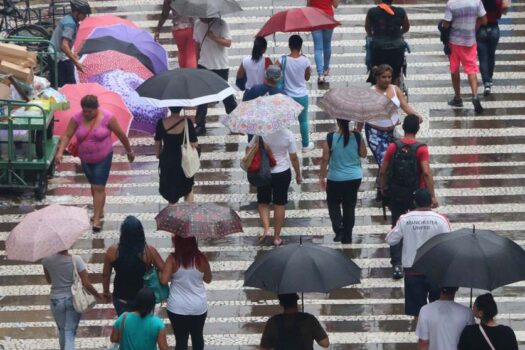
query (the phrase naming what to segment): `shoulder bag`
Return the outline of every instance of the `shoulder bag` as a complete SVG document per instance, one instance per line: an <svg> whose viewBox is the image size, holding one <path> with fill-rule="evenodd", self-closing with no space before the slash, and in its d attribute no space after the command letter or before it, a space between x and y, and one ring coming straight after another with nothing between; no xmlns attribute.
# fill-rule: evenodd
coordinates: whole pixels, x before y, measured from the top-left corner
<svg viewBox="0 0 525 350"><path fill-rule="evenodd" d="M479 324L479 328L481 333L485 339L491 349L492 350L496 350L496 348L494 347L486 333L481 324Z"/></svg>
<svg viewBox="0 0 525 350"><path fill-rule="evenodd" d="M270 159L262 141L263 140L259 140L258 149L257 153L260 158L259 166L257 171L252 171L248 170L248 182L252 185L256 187L262 187L271 185L272 178L271 173ZM251 166L254 166L253 161Z"/></svg>
<svg viewBox="0 0 525 350"><path fill-rule="evenodd" d="M113 343L107 350L120 350L124 349L120 346L120 344L123 338L124 327L125 321L127 317L128 313L126 312L123 317L119 330L119 335L117 343Z"/></svg>
<svg viewBox="0 0 525 350"><path fill-rule="evenodd" d="M149 262L149 266L143 276L144 283L144 287L151 289L154 293L156 301L156 303L160 303L167 299L169 295L169 286L161 284L158 275L158 270L154 264L153 265L153 260L150 260L148 252L149 248L146 244L145 250L147 259Z"/></svg>
<svg viewBox="0 0 525 350"><path fill-rule="evenodd" d="M184 173L187 178L193 177L200 167L200 162L199 155L197 149L192 147L189 138L189 133L188 118L185 122L184 138L181 147L182 156L181 159L181 165Z"/></svg>
<svg viewBox="0 0 525 350"><path fill-rule="evenodd" d="M248 150L246 152L245 156L241 159L240 163L240 167L245 171L248 171L258 150L259 136L255 135L254 137L255 139L252 145L248 146Z"/></svg>
<svg viewBox="0 0 525 350"><path fill-rule="evenodd" d="M95 118L92 123L85 137L80 141L77 139L74 141L70 141L69 146L68 144L67 150L69 154L75 157L79 157L79 146L88 138L94 127L97 118Z"/></svg>
<svg viewBox="0 0 525 350"><path fill-rule="evenodd" d="M76 256L72 255L73 269L73 283L71 287L71 290L73 298L73 307L78 313L82 313L92 308L96 303L95 297L83 286L81 279L78 273L75 260Z"/></svg>

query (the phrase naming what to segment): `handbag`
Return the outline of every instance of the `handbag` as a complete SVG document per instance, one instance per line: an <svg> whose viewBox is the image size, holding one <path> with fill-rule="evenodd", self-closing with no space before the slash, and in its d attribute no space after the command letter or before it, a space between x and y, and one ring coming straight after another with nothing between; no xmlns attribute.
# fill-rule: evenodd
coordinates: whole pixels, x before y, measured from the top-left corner
<svg viewBox="0 0 525 350"><path fill-rule="evenodd" d="M488 337L486 333L481 324L479 324L479 328L483 336L491 349L492 350L496 350L492 343Z"/></svg>
<svg viewBox="0 0 525 350"><path fill-rule="evenodd" d="M144 283L144 287L151 289L154 293L156 301L156 303L160 303L164 301L168 298L169 294L169 286L161 284L158 275L158 271L151 261L148 268L143 276ZM146 256L148 257L149 248L146 245Z"/></svg>
<svg viewBox="0 0 525 350"><path fill-rule="evenodd" d="M259 167L258 171L248 171L248 182L252 185L256 187L262 187L271 185L272 178L271 173L270 161L267 150L265 148L263 143L259 141L258 153L260 158Z"/></svg>
<svg viewBox="0 0 525 350"><path fill-rule="evenodd" d="M73 268L73 283L71 287L71 290L73 298L73 307L78 313L82 313L92 308L96 303L95 297L84 287L81 280L76 267L76 256L72 256Z"/></svg>
<svg viewBox="0 0 525 350"><path fill-rule="evenodd" d="M240 163L241 168L245 171L248 171L257 152L258 148L259 136L255 135L256 140L254 142L250 147L249 145L245 155L241 160Z"/></svg>
<svg viewBox="0 0 525 350"><path fill-rule="evenodd" d="M85 137L79 142L77 138L75 141L70 141L69 146L68 144L67 150L69 154L75 157L79 157L79 146L88 138L94 127L96 121L96 117L92 123Z"/></svg>
<svg viewBox="0 0 525 350"><path fill-rule="evenodd" d="M280 80L277 82L276 87L277 88L281 90L285 89L284 88L285 82L285 77L286 63L287 59L285 55L283 55L281 59L282 66L281 68L282 74Z"/></svg>
<svg viewBox="0 0 525 350"><path fill-rule="evenodd" d="M128 314L129 313L125 312L120 326L119 333L118 342L116 343L112 343L110 347L106 350L118 350L123 348L120 345L121 342L123 337L124 327L125 321Z"/></svg>
<svg viewBox="0 0 525 350"><path fill-rule="evenodd" d="M262 159L261 152L259 151L259 147L255 147L255 152L252 160L249 166L247 171L250 172L256 172L260 170ZM262 145L266 153L269 163L269 167L272 168L276 165L276 161L274 156L270 148L266 145L262 139L260 139L260 142L258 139L258 143Z"/></svg>
<svg viewBox="0 0 525 350"><path fill-rule="evenodd" d="M181 146L182 157L181 158L181 165L184 173L187 178L193 177L200 167L200 162L199 155L197 149L193 148L190 142L189 137L189 124L187 118L185 128L183 142Z"/></svg>

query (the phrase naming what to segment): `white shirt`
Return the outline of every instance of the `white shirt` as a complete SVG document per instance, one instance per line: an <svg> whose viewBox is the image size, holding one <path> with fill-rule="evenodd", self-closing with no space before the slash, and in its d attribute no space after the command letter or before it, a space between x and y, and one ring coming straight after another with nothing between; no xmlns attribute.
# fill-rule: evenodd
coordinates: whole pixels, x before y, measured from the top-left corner
<svg viewBox="0 0 525 350"><path fill-rule="evenodd" d="M273 154L276 161L276 166L271 169L271 173L278 173L286 171L290 168L289 154L297 153L297 147L294 135L289 129L284 129L265 136L263 138L264 143L269 146ZM250 143L252 146L254 143L256 138L254 137Z"/></svg>
<svg viewBox="0 0 525 350"><path fill-rule="evenodd" d="M474 324L474 318L471 309L465 306L459 304L453 301L438 300L422 307L420 311L416 331L416 336L420 339L429 341L429 350L456 350L460 336L466 325Z"/></svg>
<svg viewBox="0 0 525 350"><path fill-rule="evenodd" d="M402 257L402 263L403 267L408 268L412 267L418 248L422 246L426 241L439 234L450 232L451 228L448 219L443 215L430 210L426 211L419 211L415 210L401 216L396 225L386 237L386 242L390 245L394 245L403 240Z"/></svg>
<svg viewBox="0 0 525 350"><path fill-rule="evenodd" d="M296 58L286 56L286 62L284 65L282 56L279 60L281 66L285 66L284 73L284 90L285 94L291 97L303 97L308 95L308 92L305 78L305 74L306 70L310 67L310 62L308 58L302 55Z"/></svg>
<svg viewBox="0 0 525 350"><path fill-rule="evenodd" d="M367 124L378 127L383 128L389 128L396 125L399 121L400 120L399 115L396 110L389 119L380 119L367 122ZM394 92L394 96L391 99L394 104L399 108L400 106L400 101L397 95L397 93L394 85L391 85ZM375 89L374 85L370 88Z"/></svg>
<svg viewBox="0 0 525 350"><path fill-rule="evenodd" d="M246 83L246 90L250 89L256 85L260 85L264 83L265 71L265 57L263 56L256 62L253 61L251 55L243 58L242 63L243 67L245 71L247 80Z"/></svg>
<svg viewBox="0 0 525 350"><path fill-rule="evenodd" d="M167 310L173 313L181 315L203 315L208 309L206 291L204 286L203 275L195 266L188 269L180 266L176 272L172 275L168 300L167 305Z"/></svg>
<svg viewBox="0 0 525 350"><path fill-rule="evenodd" d="M228 23L221 19L215 19L210 23L205 23L199 20L195 21L193 37L196 42L201 46L199 61L198 63L210 70L227 69L229 68L228 56L226 47L219 44L210 39L206 34L209 30L217 36L227 39L231 39Z"/></svg>

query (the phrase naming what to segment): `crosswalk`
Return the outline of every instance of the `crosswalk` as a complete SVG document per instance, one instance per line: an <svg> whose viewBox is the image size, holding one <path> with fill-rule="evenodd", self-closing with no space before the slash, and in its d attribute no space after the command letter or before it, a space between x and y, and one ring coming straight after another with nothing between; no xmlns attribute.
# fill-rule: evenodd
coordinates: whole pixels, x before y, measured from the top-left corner
<svg viewBox="0 0 525 350"><path fill-rule="evenodd" d="M441 212L448 215L454 228L471 227L493 229L525 246L525 140L525 3L514 1L512 11L502 20L493 96L483 99L484 115L475 115L469 103L464 109L451 109L445 103L452 94L447 62L435 27L444 10L444 3L422 0L404 5L411 21L410 33L406 37L413 51L408 56L408 83L410 90L410 103L425 117L420 134L429 147ZM317 183L321 142L335 124L315 104L325 91L312 82L309 87L311 131L316 150L300 155L304 181L302 185L292 184L283 237L286 243L304 240L344 250L362 269L362 283L329 293L305 295L305 310L317 316L328 332L334 349L415 349L414 321L403 313L403 282L391 280L388 247L383 240L389 226L383 219L382 209L373 201L376 168L371 156L363 162L364 176L359 195L353 245L335 244L322 192ZM206 349L255 349L266 319L280 310L274 294L243 286L243 272L256 257L273 248L256 244L260 230L254 193L238 163L246 144L245 136L231 135L217 120L223 108L209 108L209 132L198 139L203 149L201 170L196 176L195 201L227 205L238 211L243 221L244 231L216 242L202 242L201 247L210 260L215 279L208 287L209 310L205 331ZM47 199L36 203L29 193L0 195L0 347L7 349L58 349L56 330L48 305L49 287L38 264L24 264L6 260L5 240L10 230L31 210L53 203L91 207L89 187L77 159L65 157L49 187ZM128 164L122 147L117 147L109 182L104 228L100 234L86 233L72 250L87 261L95 287L101 290L101 271L105 247L117 241L119 224L126 215L133 214L141 219L146 230L148 242L156 246L165 258L171 251L171 242L166 234L155 230L154 216L167 204L158 193L158 171L151 137L136 135L131 140L137 156L135 163ZM334 33L330 87L365 86L366 74L364 63L364 17L372 1L343 2L335 16L342 24ZM226 17L232 28L233 45L230 51L230 83L234 84L234 76L241 58L250 52L253 36L272 13L302 4L293 0L241 0L244 12ZM115 315L111 304L100 304L83 316L77 336L77 349L105 349L109 344L109 334ZM161 6L161 0L100 0L91 2L97 13L108 13L129 18L148 31L156 26ZM494 290L500 313L498 322L513 326L520 343L525 349L525 281ZM287 51L287 34L269 36L269 54L275 59ZM169 52L171 67L177 66L175 47L167 24L161 35L161 42ZM303 34L305 53L313 63L311 34ZM469 304L469 290L460 290L458 302ZM156 311L169 324L163 307ZM170 330L169 345L175 344ZM292 129L299 139L298 125ZM464 81L463 91L469 91Z"/></svg>

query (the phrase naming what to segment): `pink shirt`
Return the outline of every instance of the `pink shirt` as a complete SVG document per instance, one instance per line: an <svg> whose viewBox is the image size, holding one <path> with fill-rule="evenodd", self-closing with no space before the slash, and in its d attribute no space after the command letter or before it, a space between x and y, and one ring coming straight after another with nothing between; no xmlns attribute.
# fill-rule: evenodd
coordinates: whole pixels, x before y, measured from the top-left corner
<svg viewBox="0 0 525 350"><path fill-rule="evenodd" d="M77 113L73 117L78 126L75 132L75 135L79 143L78 149L79 153L79 158L84 162L91 164L98 163L108 156L113 150L111 136L111 131L109 128L109 121L112 116L110 112L101 109L103 116L102 121L88 134L90 127L84 124L82 112Z"/></svg>

